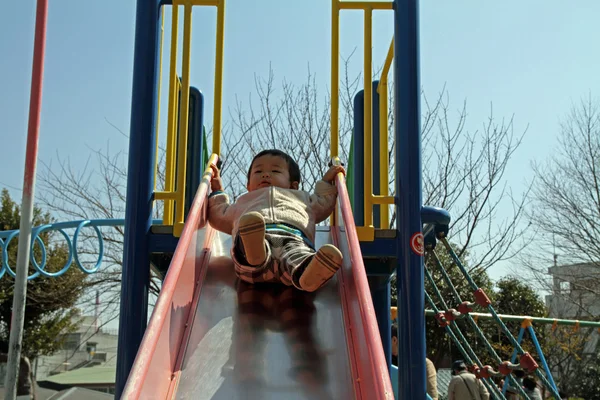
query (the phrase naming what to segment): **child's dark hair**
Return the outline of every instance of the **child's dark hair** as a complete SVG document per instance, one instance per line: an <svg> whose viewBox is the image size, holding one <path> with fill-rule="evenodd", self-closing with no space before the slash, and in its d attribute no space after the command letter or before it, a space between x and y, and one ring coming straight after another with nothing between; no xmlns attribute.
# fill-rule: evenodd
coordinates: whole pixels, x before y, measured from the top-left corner
<svg viewBox="0 0 600 400"><path fill-rule="evenodd" d="M528 376L523 379L523 385L526 389L530 390L534 390L537 386L535 379L529 376Z"/></svg>
<svg viewBox="0 0 600 400"><path fill-rule="evenodd" d="M395 337L398 338L398 327L394 322L391 326L391 337Z"/></svg>
<svg viewBox="0 0 600 400"><path fill-rule="evenodd" d="M291 182L295 181L299 183L301 182L301 175L299 167L295 160L290 156L286 153L280 150L274 149L267 149L269 150L264 150L255 155L252 161L248 170L247 177L249 182L250 178L252 166L256 159L263 156L268 155L279 157L285 160L287 164Z"/></svg>
<svg viewBox="0 0 600 400"><path fill-rule="evenodd" d="M521 379L525 376L525 371L521 370L515 370L513 371L514 375L518 378L522 378Z"/></svg>

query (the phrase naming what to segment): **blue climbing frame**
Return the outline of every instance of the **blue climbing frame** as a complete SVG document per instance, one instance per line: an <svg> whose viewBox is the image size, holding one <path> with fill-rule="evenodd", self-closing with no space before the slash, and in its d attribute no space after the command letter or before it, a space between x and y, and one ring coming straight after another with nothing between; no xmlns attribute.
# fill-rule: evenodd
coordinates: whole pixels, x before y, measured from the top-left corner
<svg viewBox="0 0 600 400"><path fill-rule="evenodd" d="M394 0L394 44L395 116L396 192L395 202L397 219L397 267L399 338L398 358L399 362L398 387L399 400L424 399L426 391L425 357L425 342L424 287L424 273L423 256L411 250L410 242L413 235L422 232L421 210L422 205L421 160L419 37L419 0Z"/></svg>
<svg viewBox="0 0 600 400"><path fill-rule="evenodd" d="M396 191L395 205L397 212L397 232L394 245L384 244L396 252L399 296L399 321L411 321L399 325L399 399L425 399L425 333L423 256L412 251L409 243L413 234L421 232L421 202L420 99L419 64L418 0L394 0L394 51L396 62L394 68L395 89ZM158 88L160 7L171 2L156 0L137 0L130 136L127 199L119 339L119 354L117 363L116 398L120 397L146 328L151 245L156 241L151 235L153 192L153 172L156 144L156 117ZM389 315L389 302L377 300L380 316ZM385 284L381 293L388 293ZM387 350L389 341L384 341Z"/></svg>
<svg viewBox="0 0 600 400"><path fill-rule="evenodd" d="M119 399L134 361L146 328L148 308L148 296L150 272L150 250L149 246L152 215L154 180L154 166L156 142L156 124L157 96L158 92L160 0L137 0L131 113L128 172L126 203L123 265L119 327L117 368L115 398Z"/></svg>

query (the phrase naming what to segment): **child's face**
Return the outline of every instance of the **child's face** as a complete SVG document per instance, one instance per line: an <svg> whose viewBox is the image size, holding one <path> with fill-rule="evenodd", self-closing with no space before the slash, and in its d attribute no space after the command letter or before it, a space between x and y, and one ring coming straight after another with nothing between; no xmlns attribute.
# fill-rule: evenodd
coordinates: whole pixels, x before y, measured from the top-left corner
<svg viewBox="0 0 600 400"><path fill-rule="evenodd" d="M298 182L292 182L289 173L289 167L284 159L278 156L270 155L267 154L256 159L253 162L247 187L248 191L253 191L262 188L271 186L289 189L298 189Z"/></svg>

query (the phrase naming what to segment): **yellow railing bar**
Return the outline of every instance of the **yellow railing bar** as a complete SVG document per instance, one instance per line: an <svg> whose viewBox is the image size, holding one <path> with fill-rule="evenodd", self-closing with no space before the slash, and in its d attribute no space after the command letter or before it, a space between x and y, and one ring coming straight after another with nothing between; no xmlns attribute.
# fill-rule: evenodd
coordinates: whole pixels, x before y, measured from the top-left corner
<svg viewBox="0 0 600 400"><path fill-rule="evenodd" d="M182 50L183 54L182 59L182 80L181 95L179 113L179 119L177 159L177 177L176 190L177 196L175 204L175 224L183 223L185 218L185 206L184 202L185 196L185 188L187 149L189 106L190 82L190 65L192 18L192 5L187 3L184 7L184 21Z"/></svg>
<svg viewBox="0 0 600 400"><path fill-rule="evenodd" d="M373 195L372 198L372 204L387 205L395 204L394 203L394 197L386 195ZM387 226L381 225L381 228L386 229L389 227ZM382 207L382 212L384 208L387 210L387 207Z"/></svg>
<svg viewBox="0 0 600 400"><path fill-rule="evenodd" d="M190 61L193 6L217 6L217 13L215 78L215 95L214 116L213 153L219 154L220 150L222 119L222 95L225 0L173 0L172 27L169 85L169 97L165 183L165 192L155 192L155 200L165 200L163 220L164 225L174 225L174 235L178 236L181 232L185 217L185 187L187 156L187 147L189 116L190 73ZM184 18L182 52L182 75L180 81L177 75L178 21L178 6L184 6Z"/></svg>
<svg viewBox="0 0 600 400"><path fill-rule="evenodd" d="M339 0L332 0L332 35L331 40L332 44L331 75L331 125L330 130L331 140L330 147L331 157L333 158L338 156L339 146L339 65L339 18L340 4Z"/></svg>
<svg viewBox="0 0 600 400"><path fill-rule="evenodd" d="M216 37L215 77L214 96L214 105L213 109L214 113L213 120L213 135L212 152L220 155L222 122L222 98L223 76L224 38L225 0L221 0L216 2L217 10Z"/></svg>
<svg viewBox="0 0 600 400"><path fill-rule="evenodd" d="M372 9L367 7L364 11L364 108L364 207L364 225L368 227L373 225L373 199L372 154L372 85L371 81L372 77Z"/></svg>
<svg viewBox="0 0 600 400"><path fill-rule="evenodd" d="M176 117L178 109L178 86L179 82L176 69L177 65L178 31L178 11L179 7L173 4L172 11L171 40L169 82L169 100L167 130L166 151L165 192L173 192L175 188L175 171L176 149ZM173 201L169 199L165 199L163 211L163 224L168 225L173 225Z"/></svg>
<svg viewBox="0 0 600 400"><path fill-rule="evenodd" d="M377 10L389 10L393 9L393 2L377 1L372 2L368 1L340 1L339 4L339 9L360 10L364 10L368 9L372 10L376 9Z"/></svg>
<svg viewBox="0 0 600 400"><path fill-rule="evenodd" d="M389 167L388 158L388 128L387 124L388 120L388 76L394 56L394 39L392 38L389 49L387 54L382 73L377 90L379 94L379 141L380 145L379 149L380 167L380 194L387 197L389 193L389 184L388 171ZM380 227L384 229L389 228L389 208L383 205L380 209Z"/></svg>
<svg viewBox="0 0 600 400"><path fill-rule="evenodd" d="M387 80L393 59L394 55L394 38L392 38L388 51L384 64L384 65L379 83L378 90L379 92L379 87L383 84L387 84Z"/></svg>
<svg viewBox="0 0 600 400"><path fill-rule="evenodd" d="M161 9L161 22L159 46L159 66L158 77L157 100L156 130L155 135L155 151L154 174L154 190L156 190L157 178L158 167L159 153L159 138L160 116L160 102L162 83L162 60L163 52L164 30L164 19L165 9L163 6Z"/></svg>
<svg viewBox="0 0 600 400"><path fill-rule="evenodd" d="M180 4L190 4L194 6L213 6L217 7L221 4L221 0L178 0L177 2Z"/></svg>
<svg viewBox="0 0 600 400"><path fill-rule="evenodd" d="M177 200L177 193L172 191L160 191L154 193L154 199L157 200L166 200L164 201L173 200ZM163 220L163 224L166 225L171 225L172 223L173 222L168 223ZM172 218L171 216L171 220L172 222Z"/></svg>

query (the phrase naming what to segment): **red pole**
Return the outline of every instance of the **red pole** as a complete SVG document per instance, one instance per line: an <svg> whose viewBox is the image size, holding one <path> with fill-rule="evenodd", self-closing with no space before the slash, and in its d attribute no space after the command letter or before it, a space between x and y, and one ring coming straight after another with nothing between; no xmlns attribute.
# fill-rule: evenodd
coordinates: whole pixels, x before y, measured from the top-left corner
<svg viewBox="0 0 600 400"><path fill-rule="evenodd" d="M27 279L31 246L31 234L33 219L35 178L36 174L42 95L45 43L48 4L47 0L38 0L37 4L34 48L27 142L22 201L17 263L10 332L9 347L9 352L5 385L5 399L16 399L16 386L21 352L27 289Z"/></svg>

